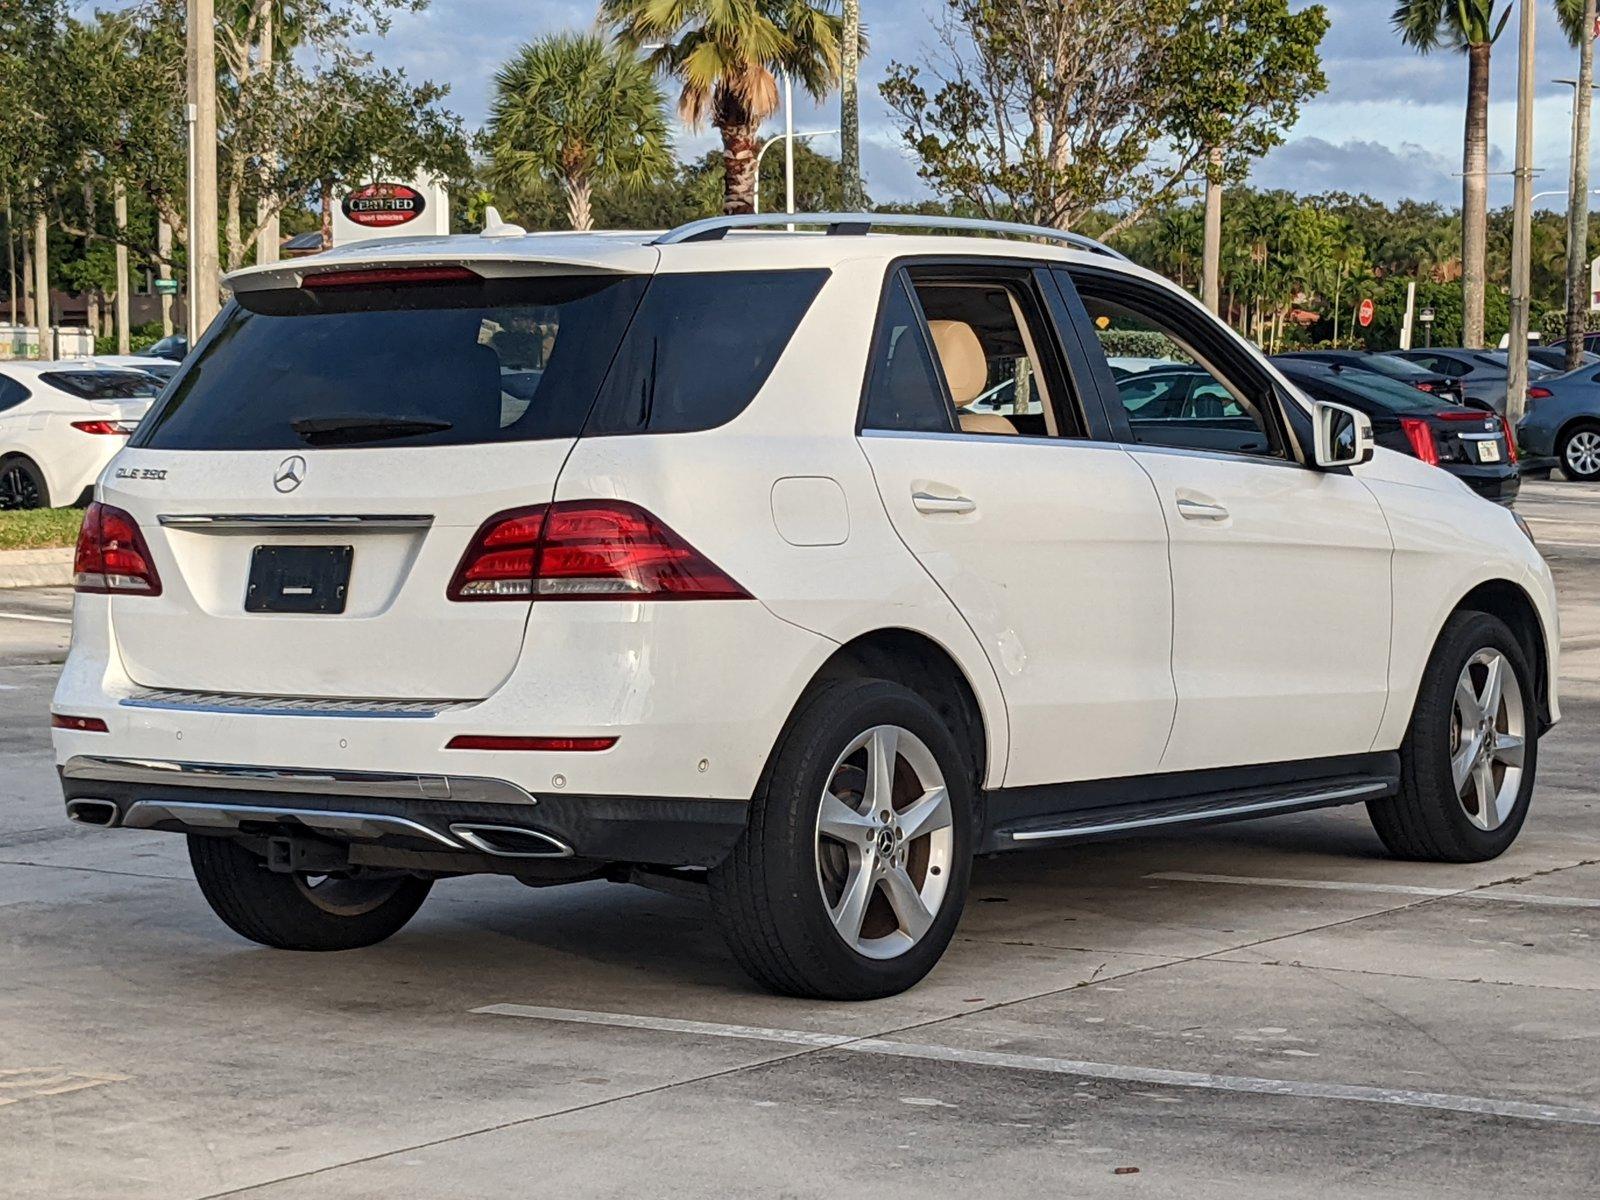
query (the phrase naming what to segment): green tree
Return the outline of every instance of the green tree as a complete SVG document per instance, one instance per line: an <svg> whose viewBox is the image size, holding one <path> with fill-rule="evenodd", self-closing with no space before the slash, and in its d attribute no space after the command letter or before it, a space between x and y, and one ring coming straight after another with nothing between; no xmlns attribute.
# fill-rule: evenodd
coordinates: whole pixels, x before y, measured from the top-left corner
<svg viewBox="0 0 1600 1200"><path fill-rule="evenodd" d="M822 101L840 79L842 23L829 0L602 0L600 17L615 28L622 45L635 51L653 45L649 63L680 81L679 113L692 127L709 122L721 135L724 163L724 213L752 212L760 123L779 109L780 93L776 75L783 72L812 97Z"/></svg>
<svg viewBox="0 0 1600 1200"><path fill-rule="evenodd" d="M556 34L525 45L496 75L490 118L482 141L491 159L484 175L491 186L523 194L553 180L565 194L569 227L585 231L593 226L591 196L596 187L636 192L670 175L674 166L663 108L664 97L651 69L632 52L613 47L591 34Z"/></svg>

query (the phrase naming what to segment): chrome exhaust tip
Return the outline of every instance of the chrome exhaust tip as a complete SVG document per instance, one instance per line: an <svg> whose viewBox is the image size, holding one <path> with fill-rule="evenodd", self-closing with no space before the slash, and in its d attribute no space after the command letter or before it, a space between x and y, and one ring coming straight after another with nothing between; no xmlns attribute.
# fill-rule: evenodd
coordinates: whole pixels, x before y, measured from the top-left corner
<svg viewBox="0 0 1600 1200"><path fill-rule="evenodd" d="M80 824L103 828L114 827L118 822L120 812L117 804L109 800L88 798L79 798L67 801L66 812L69 820Z"/></svg>
<svg viewBox="0 0 1600 1200"><path fill-rule="evenodd" d="M470 823L450 824L450 832L467 845L490 855L512 858L565 858L574 855L571 848L549 834L520 827Z"/></svg>

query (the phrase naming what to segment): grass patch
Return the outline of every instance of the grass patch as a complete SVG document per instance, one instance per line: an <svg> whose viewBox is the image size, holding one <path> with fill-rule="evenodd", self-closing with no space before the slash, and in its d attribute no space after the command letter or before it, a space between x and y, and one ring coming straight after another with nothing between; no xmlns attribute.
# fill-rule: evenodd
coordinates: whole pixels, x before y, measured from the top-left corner
<svg viewBox="0 0 1600 1200"><path fill-rule="evenodd" d="M0 511L0 551L71 546L75 544L83 516L83 509L69 507L12 511Z"/></svg>

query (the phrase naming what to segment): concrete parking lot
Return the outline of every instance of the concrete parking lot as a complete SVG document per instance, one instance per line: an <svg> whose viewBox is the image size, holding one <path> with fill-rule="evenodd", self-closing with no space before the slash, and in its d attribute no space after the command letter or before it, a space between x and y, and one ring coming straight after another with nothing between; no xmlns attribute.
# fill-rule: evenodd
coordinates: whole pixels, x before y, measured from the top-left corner
<svg viewBox="0 0 1600 1200"><path fill-rule="evenodd" d="M982 862L953 948L926 983L901 998L861 1005L801 1003L756 992L726 954L701 903L603 882L538 892L495 877L442 882L410 927L377 949L320 957L269 951L238 940L209 913L190 878L182 840L167 834L87 831L64 822L49 748L48 699L67 641L70 594L48 590L0 594L0 1195L45 1198L621 1196L1210 1196L1594 1196L1600 1188L1600 643L1600 489L1529 482L1520 501L1556 571L1564 599L1563 724L1545 742L1531 819L1511 854L1480 867L1425 866L1388 860L1360 808Z"/></svg>

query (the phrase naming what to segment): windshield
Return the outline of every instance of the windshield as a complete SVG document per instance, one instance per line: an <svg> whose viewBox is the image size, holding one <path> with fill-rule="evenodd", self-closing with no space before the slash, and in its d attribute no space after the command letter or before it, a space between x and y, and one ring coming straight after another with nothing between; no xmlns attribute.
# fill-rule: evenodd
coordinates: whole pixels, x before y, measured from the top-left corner
<svg viewBox="0 0 1600 1200"><path fill-rule="evenodd" d="M162 384L144 372L126 371L82 370L42 372L39 376L41 382L80 399L93 400L149 399L159 394Z"/></svg>
<svg viewBox="0 0 1600 1200"><path fill-rule="evenodd" d="M1387 411L1398 414L1431 413L1450 406L1427 393L1402 381L1359 370L1345 370L1317 380L1330 388L1347 392Z"/></svg>

